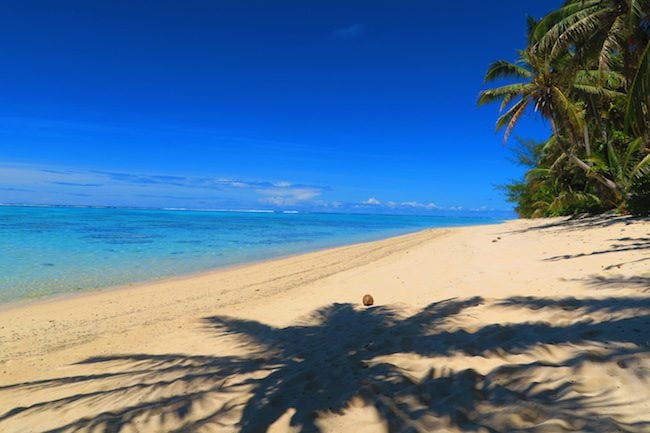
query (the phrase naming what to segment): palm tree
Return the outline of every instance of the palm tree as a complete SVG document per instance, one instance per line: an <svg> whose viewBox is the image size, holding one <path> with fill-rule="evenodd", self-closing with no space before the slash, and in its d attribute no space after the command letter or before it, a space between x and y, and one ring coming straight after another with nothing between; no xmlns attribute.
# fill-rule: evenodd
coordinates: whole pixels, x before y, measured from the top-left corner
<svg viewBox="0 0 650 433"><path fill-rule="evenodd" d="M511 83L481 92L478 105L496 101L501 102L501 115L497 121L497 129L504 128L506 141L523 114L532 108L550 122L553 134L546 147L547 157L539 161L524 182L511 185L514 189L511 198L521 204L524 199L526 209L542 209L543 213L571 212L572 203L601 203L604 208L617 207L623 208L636 192L639 180L648 176L650 171L650 0L566 0L562 6L539 21L529 18L528 46L516 63L501 61L492 64L486 75L486 82L509 78ZM529 199L542 196L538 202ZM573 211L584 206L576 204Z"/></svg>
<svg viewBox="0 0 650 433"><path fill-rule="evenodd" d="M588 85L575 79L575 71L558 66L558 61L553 65L541 56L537 56L530 50L520 51L520 58L515 64L501 59L490 66L485 77L485 82L491 82L502 78L523 80L523 82L508 84L481 92L478 101L479 105L500 101L502 114L497 121L497 130L505 128L504 140L507 140L512 130L527 109L532 108L550 121L556 144L573 163L607 188L619 199L624 195L623 188L614 181L601 173L594 171L592 166L578 156L577 151L587 146L584 111L581 107L570 99L570 91L577 89L584 91L589 89Z"/></svg>
<svg viewBox="0 0 650 433"><path fill-rule="evenodd" d="M615 179L617 183L623 187L627 194L637 179L650 173L650 154L639 157L642 140L641 136L631 142L625 147L619 150L613 141L608 141L601 154L597 153L590 157L590 162L594 164L594 169L605 173Z"/></svg>
<svg viewBox="0 0 650 433"><path fill-rule="evenodd" d="M597 58L599 72L603 73L617 69L621 70L630 86L626 108L625 124L627 129L645 136L646 145L650 143L649 131L650 103L650 0L568 0L561 8L549 14L538 23L531 35L531 49L553 61L571 51L575 59Z"/></svg>
<svg viewBox="0 0 650 433"><path fill-rule="evenodd" d="M563 6L544 17L537 25L531 35L531 43L536 51L553 61L562 56L568 51L596 54L600 71L610 70L617 66L622 57L627 79L631 78L648 38L642 24L650 8L650 0L567 0Z"/></svg>

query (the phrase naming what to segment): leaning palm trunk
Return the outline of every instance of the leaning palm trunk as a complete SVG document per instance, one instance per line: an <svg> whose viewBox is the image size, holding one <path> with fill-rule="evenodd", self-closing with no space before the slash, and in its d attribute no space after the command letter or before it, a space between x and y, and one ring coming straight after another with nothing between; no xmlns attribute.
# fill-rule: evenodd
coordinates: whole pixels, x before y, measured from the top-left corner
<svg viewBox="0 0 650 433"><path fill-rule="evenodd" d="M622 188L614 181L595 171L591 165L581 159L572 151L570 146L566 146L561 136L557 126L557 121L552 117L550 121L553 132L554 135L559 148L574 164L586 172L587 175L593 178L612 192L617 201L619 201L626 197L626 191Z"/></svg>
<svg viewBox="0 0 650 433"><path fill-rule="evenodd" d="M591 149L589 133L587 124L585 123L583 130L584 134L584 136L585 150L588 158L591 154Z"/></svg>

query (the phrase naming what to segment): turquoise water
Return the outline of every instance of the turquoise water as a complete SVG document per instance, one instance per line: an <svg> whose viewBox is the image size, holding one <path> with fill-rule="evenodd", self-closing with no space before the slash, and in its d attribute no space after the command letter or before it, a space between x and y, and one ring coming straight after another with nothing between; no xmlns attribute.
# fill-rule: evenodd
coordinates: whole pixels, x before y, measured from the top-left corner
<svg viewBox="0 0 650 433"><path fill-rule="evenodd" d="M0 207L0 302L41 297L155 279L352 243L378 239L431 227L484 224L498 221L488 218L338 214L223 212L121 209L105 208L8 207Z"/></svg>

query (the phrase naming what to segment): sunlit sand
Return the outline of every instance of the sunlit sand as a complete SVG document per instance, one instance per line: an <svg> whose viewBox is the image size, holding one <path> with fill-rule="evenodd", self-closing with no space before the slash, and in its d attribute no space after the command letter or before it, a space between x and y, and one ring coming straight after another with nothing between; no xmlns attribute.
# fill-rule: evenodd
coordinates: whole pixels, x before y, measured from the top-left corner
<svg viewBox="0 0 650 433"><path fill-rule="evenodd" d="M599 217L573 220L514 221L498 225L432 230L375 242L344 247L197 276L10 308L0 312L0 431L113 432L207 431L220 432L393 432L403 431L650 432L650 220ZM365 293L374 297L374 306L362 306Z"/></svg>

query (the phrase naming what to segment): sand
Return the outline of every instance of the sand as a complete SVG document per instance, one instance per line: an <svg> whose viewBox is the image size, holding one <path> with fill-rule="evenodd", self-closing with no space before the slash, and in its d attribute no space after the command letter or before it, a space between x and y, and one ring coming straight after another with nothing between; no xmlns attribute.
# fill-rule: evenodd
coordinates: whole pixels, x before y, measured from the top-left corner
<svg viewBox="0 0 650 433"><path fill-rule="evenodd" d="M513 221L498 225L430 230L376 242L344 247L226 270L0 309L0 432L8 432L482 432L650 432L650 219L610 218ZM374 296L375 306L365 308L360 301L366 292Z"/></svg>

